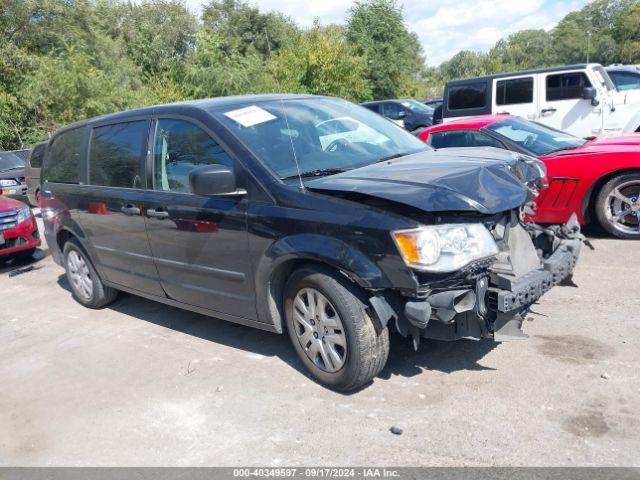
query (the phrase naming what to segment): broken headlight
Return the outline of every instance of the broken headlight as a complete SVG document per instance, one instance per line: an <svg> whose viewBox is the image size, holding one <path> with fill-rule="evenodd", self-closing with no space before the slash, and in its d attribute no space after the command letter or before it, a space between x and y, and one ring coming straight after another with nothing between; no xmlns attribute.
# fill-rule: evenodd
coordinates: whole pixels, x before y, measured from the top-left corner
<svg viewBox="0 0 640 480"><path fill-rule="evenodd" d="M392 236L406 264L410 267L425 271L436 272L451 272L459 269L473 261L489 257L498 253L498 248L492 236L484 225L478 224L448 224L429 226L423 226L419 228L392 232Z"/></svg>

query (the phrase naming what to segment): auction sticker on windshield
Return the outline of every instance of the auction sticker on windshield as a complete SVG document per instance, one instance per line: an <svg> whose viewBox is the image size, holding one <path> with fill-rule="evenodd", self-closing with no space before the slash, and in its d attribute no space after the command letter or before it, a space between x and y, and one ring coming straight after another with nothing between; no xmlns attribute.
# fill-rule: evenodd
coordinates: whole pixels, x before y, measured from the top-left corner
<svg viewBox="0 0 640 480"><path fill-rule="evenodd" d="M253 106L246 107L224 113L224 115L239 123L245 127L249 127L272 120L278 118L265 110L257 106L253 105Z"/></svg>

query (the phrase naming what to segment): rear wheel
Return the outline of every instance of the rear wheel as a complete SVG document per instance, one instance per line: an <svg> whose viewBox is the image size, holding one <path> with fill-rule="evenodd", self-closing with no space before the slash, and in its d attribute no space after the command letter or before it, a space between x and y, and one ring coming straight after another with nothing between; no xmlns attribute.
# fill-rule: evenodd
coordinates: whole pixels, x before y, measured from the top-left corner
<svg viewBox="0 0 640 480"><path fill-rule="evenodd" d="M606 231L619 238L628 239L640 239L640 174L628 174L613 178L604 185L596 200L596 215L600 224Z"/></svg>
<svg viewBox="0 0 640 480"><path fill-rule="evenodd" d="M84 306L90 308L101 308L113 302L117 296L117 290L104 285L98 275L95 269L80 245L75 239L69 239L64 246L64 263L67 279L70 285L75 299Z"/></svg>
<svg viewBox="0 0 640 480"><path fill-rule="evenodd" d="M332 271L319 266L300 269L292 274L285 289L285 315L288 332L296 352L307 368L319 382L333 389L344 391L355 390L367 384L380 373L387 361L389 350L389 329L379 327L371 317L356 288L345 279Z"/></svg>

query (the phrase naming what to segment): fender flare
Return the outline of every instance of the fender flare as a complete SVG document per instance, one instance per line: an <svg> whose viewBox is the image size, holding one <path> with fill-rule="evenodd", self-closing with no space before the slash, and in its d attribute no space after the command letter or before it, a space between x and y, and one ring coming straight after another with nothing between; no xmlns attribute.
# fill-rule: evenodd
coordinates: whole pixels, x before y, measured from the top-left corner
<svg viewBox="0 0 640 480"><path fill-rule="evenodd" d="M264 253L256 266L254 281L256 294L258 317L261 322L273 324L278 332L283 332L283 320L281 310L281 289L284 285L286 278L274 278L280 273L287 275L287 265L291 265L295 262L316 262L321 263L340 271L354 283L365 289L376 289L390 287L390 282L386 275L378 265L356 247L338 239L320 234L313 234L305 233L292 235L278 239Z"/></svg>

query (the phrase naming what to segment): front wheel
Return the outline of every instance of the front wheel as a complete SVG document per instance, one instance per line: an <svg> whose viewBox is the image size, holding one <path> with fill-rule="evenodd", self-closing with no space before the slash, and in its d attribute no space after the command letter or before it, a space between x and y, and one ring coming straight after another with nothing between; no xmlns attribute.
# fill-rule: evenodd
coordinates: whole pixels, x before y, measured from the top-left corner
<svg viewBox="0 0 640 480"><path fill-rule="evenodd" d="M381 328L368 312L366 306L360 298L358 290L343 277L328 269L319 266L304 268L296 271L291 275L285 290L285 318L288 332L296 352L307 368L319 382L333 389L343 391L355 390L364 386L380 373L387 361L389 350L389 333L387 328Z"/></svg>
<svg viewBox="0 0 640 480"><path fill-rule="evenodd" d="M616 177L610 180L604 185L597 198L595 207L597 218L602 228L616 237L626 239L640 239L640 174L628 174Z"/></svg>

